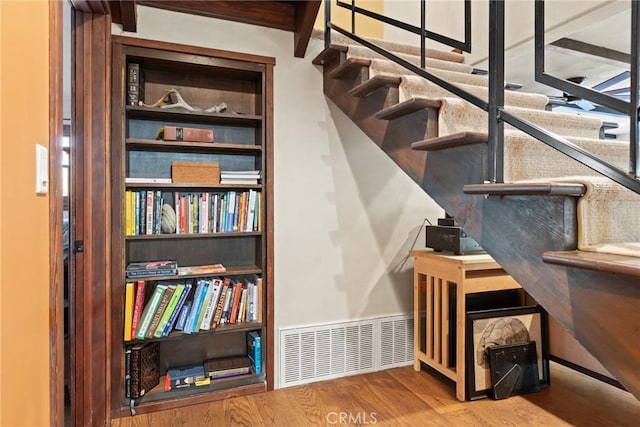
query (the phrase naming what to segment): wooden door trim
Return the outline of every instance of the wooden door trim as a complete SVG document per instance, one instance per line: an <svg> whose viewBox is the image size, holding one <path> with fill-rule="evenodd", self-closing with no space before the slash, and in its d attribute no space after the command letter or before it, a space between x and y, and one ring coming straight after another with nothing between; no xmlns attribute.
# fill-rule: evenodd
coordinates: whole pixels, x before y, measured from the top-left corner
<svg viewBox="0 0 640 427"><path fill-rule="evenodd" d="M111 15L95 14L74 10L74 35L72 45L74 50L72 125L73 144L71 181L73 188L73 199L71 215L73 240L83 240L85 251L73 255L72 281L73 315L72 370L74 425L110 425L109 400L110 384L109 380L110 362L109 326L110 246L109 230L111 222L109 197L110 191L110 175L109 154L110 150L111 42Z"/></svg>
<svg viewBox="0 0 640 427"><path fill-rule="evenodd" d="M62 67L63 56L62 47L63 22L62 17L62 2L49 2L49 163L50 177L49 200L49 252L50 256L49 269L49 310L50 372L49 376L50 406L49 410L50 426L64 426L64 300L63 291L64 283L63 223L62 165L63 108Z"/></svg>

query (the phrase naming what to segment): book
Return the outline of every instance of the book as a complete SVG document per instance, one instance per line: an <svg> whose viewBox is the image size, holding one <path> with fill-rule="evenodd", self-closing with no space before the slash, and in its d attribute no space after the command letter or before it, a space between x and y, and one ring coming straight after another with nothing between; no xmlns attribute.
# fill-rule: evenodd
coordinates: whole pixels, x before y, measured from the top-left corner
<svg viewBox="0 0 640 427"><path fill-rule="evenodd" d="M159 129L156 139L168 141L203 142L214 142L214 130L210 129L186 127L164 126Z"/></svg>
<svg viewBox="0 0 640 427"><path fill-rule="evenodd" d="M178 267L178 276L189 275L196 275L213 274L217 274L226 272L226 268L221 264L208 264L210 265L188 266Z"/></svg>
<svg viewBox="0 0 640 427"><path fill-rule="evenodd" d="M126 278L136 278L160 276L173 276L177 274L177 262L175 261L166 260L166 261L135 262L128 264L126 268Z"/></svg>
<svg viewBox="0 0 640 427"><path fill-rule="evenodd" d="M237 319L239 308L239 306L243 290L243 285L241 281L235 283L233 295L233 300L230 311L229 318L229 323L235 324Z"/></svg>
<svg viewBox="0 0 640 427"><path fill-rule="evenodd" d="M251 362L247 356L232 356L228 357L218 358L205 360L203 364L205 372L211 379L215 379L238 375L242 375L250 373L250 366Z"/></svg>
<svg viewBox="0 0 640 427"><path fill-rule="evenodd" d="M211 327L212 319L215 312L220 295L220 291L223 283L221 279L214 279L212 283L209 287L211 295L207 301L207 305L204 312L200 326L200 330L209 330Z"/></svg>
<svg viewBox="0 0 640 427"><path fill-rule="evenodd" d="M195 327L197 319L199 315L203 300L206 295L207 289L207 282L200 280L197 284L196 289L189 314L184 327L184 333L190 334L191 333L196 332Z"/></svg>
<svg viewBox="0 0 640 427"><path fill-rule="evenodd" d="M129 63L127 66L127 105L138 106L140 102L144 102L144 74L139 63Z"/></svg>
<svg viewBox="0 0 640 427"><path fill-rule="evenodd" d="M165 391L169 391L173 389L177 389L186 387L190 387L198 385L205 385L204 383L207 378L204 368L202 364L194 364L185 366L168 369L165 380Z"/></svg>
<svg viewBox="0 0 640 427"><path fill-rule="evenodd" d="M145 344L135 345L127 349L129 353L128 360L130 384L128 397L134 399L142 396L153 388L159 384L160 372L159 359L160 347L158 342Z"/></svg>
<svg viewBox="0 0 640 427"><path fill-rule="evenodd" d="M178 303L185 288L185 284L177 284L171 296L159 322L153 333L153 337L157 338L161 338L167 324L169 320L176 308Z"/></svg>
<svg viewBox="0 0 640 427"><path fill-rule="evenodd" d="M173 329L176 324L179 317L182 313L183 307L189 296L192 288L192 284L186 284L178 302L163 332L162 337L167 337Z"/></svg>
<svg viewBox="0 0 640 427"><path fill-rule="evenodd" d="M214 315L212 321L211 328L214 328L220 323L227 295L228 286L229 286L225 279L223 283L222 289L220 291L220 295Z"/></svg>
<svg viewBox="0 0 640 427"><path fill-rule="evenodd" d="M169 178L147 177L146 177L126 177L125 179L125 183L129 184L138 183L162 183L171 184L173 179Z"/></svg>
<svg viewBox="0 0 640 427"><path fill-rule="evenodd" d="M131 333L131 337L135 337L137 329L142 313L144 307L145 293L145 281L139 280L137 283L133 315L132 320Z"/></svg>
<svg viewBox="0 0 640 427"><path fill-rule="evenodd" d="M125 285L125 302L124 335L124 341L131 341L131 335L133 315L134 303L134 286L135 286L133 282L127 282Z"/></svg>
<svg viewBox="0 0 640 427"><path fill-rule="evenodd" d="M175 327L175 329L180 331L184 331L185 326L189 315L191 310L191 306L192 302L188 302L183 305L179 314Z"/></svg>
<svg viewBox="0 0 640 427"><path fill-rule="evenodd" d="M144 338L152 338L156 329L157 328L169 302L176 288L175 284L166 285L165 293L164 292L156 310L153 316L146 333Z"/></svg>
<svg viewBox="0 0 640 427"><path fill-rule="evenodd" d="M262 370L261 342L261 337L257 331L252 331L247 333L247 356L251 362L251 366L255 374L261 374Z"/></svg>
<svg viewBox="0 0 640 427"><path fill-rule="evenodd" d="M157 284L154 289L152 296L150 300L147 304L143 312L139 327L136 332L135 339L144 339L160 302L165 291L166 291L167 285L163 284Z"/></svg>

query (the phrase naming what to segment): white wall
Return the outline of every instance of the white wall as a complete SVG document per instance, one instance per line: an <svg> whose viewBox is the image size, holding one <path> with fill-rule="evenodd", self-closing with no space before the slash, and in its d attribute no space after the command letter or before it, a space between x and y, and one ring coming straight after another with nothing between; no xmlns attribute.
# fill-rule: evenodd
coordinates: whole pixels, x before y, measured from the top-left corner
<svg viewBox="0 0 640 427"><path fill-rule="evenodd" d="M293 58L293 33L138 6L138 33L123 33L115 24L112 33L275 57L274 89L275 245L275 332L278 328L353 320L412 312L412 262L408 258L408 252L425 218L433 222L443 214L442 210L387 157L380 149L325 97L322 91L322 70L310 62L324 48L319 40L312 40L305 59ZM424 233L420 233L416 247L424 246ZM279 359L276 334L275 361Z"/></svg>

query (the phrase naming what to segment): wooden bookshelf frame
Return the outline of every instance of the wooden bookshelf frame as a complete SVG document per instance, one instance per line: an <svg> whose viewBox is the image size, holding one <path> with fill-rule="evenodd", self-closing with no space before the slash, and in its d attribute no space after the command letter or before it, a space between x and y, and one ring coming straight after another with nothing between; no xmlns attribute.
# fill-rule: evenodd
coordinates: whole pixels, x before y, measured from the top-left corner
<svg viewBox="0 0 640 427"><path fill-rule="evenodd" d="M109 321L108 384L111 418L117 418L132 415L129 407L124 405L123 388L124 377L122 327L122 307L124 283L118 283L123 276L126 245L130 242L153 242L196 241L200 239L225 238L256 239L257 265L231 269L228 275L259 272L263 279L264 306L261 323L222 327L216 330L194 334L196 340L214 336L227 336L247 330L261 329L263 337L263 355L265 372L259 376L238 378L212 385L198 390L174 392L167 398L154 391L149 397L141 398L135 408L136 413L150 412L270 390L274 388L274 339L273 199L273 68L276 62L273 58L219 50L117 36L112 36L111 154L112 161L111 198L111 273ZM154 188L170 190L211 191L254 188L261 191L264 203L262 228L260 232L127 236L123 232L123 190L125 188ZM185 63L192 60L194 67L209 67L228 79L260 75L261 92L255 101L258 114L208 113L176 112L151 108L125 106L123 73L126 56L148 58L159 63ZM262 179L259 185L124 184L123 162L127 149L139 151L154 151L159 150L215 154L235 154L261 157ZM205 123L256 128L256 142L250 144L227 141L211 143L179 143L126 137L123 122L127 117L172 120L188 123ZM171 336L162 341L172 341L181 337Z"/></svg>

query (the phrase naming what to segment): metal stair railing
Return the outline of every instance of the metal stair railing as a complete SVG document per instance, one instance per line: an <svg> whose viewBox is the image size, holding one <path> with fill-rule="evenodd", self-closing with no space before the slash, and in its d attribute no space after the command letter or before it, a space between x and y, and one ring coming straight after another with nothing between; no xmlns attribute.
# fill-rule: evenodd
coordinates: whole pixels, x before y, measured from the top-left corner
<svg viewBox="0 0 640 427"><path fill-rule="evenodd" d="M489 91L488 102L428 72L425 68L425 39L430 39L462 51L471 52L471 0L464 0L464 15L465 41L459 41L426 29L426 0L419 0L421 11L421 26L417 27L357 6L355 0L348 3L339 0L335 2L336 6L351 10L351 32L331 22L331 0L325 0L325 47L331 45L331 31L334 30L454 94L488 113L488 178L491 183L504 183L504 122L509 124L636 193L640 193L640 104L639 85L640 59L640 32L637 27L640 22L640 2L631 0L631 101L627 102L614 97L547 74L544 70L544 0L535 0L535 73L536 81L609 108L635 119L631 121L629 167L628 173L573 144L566 139L507 112L504 107L504 56L505 0L489 0ZM420 67L357 35L355 21L356 13L420 36Z"/></svg>

